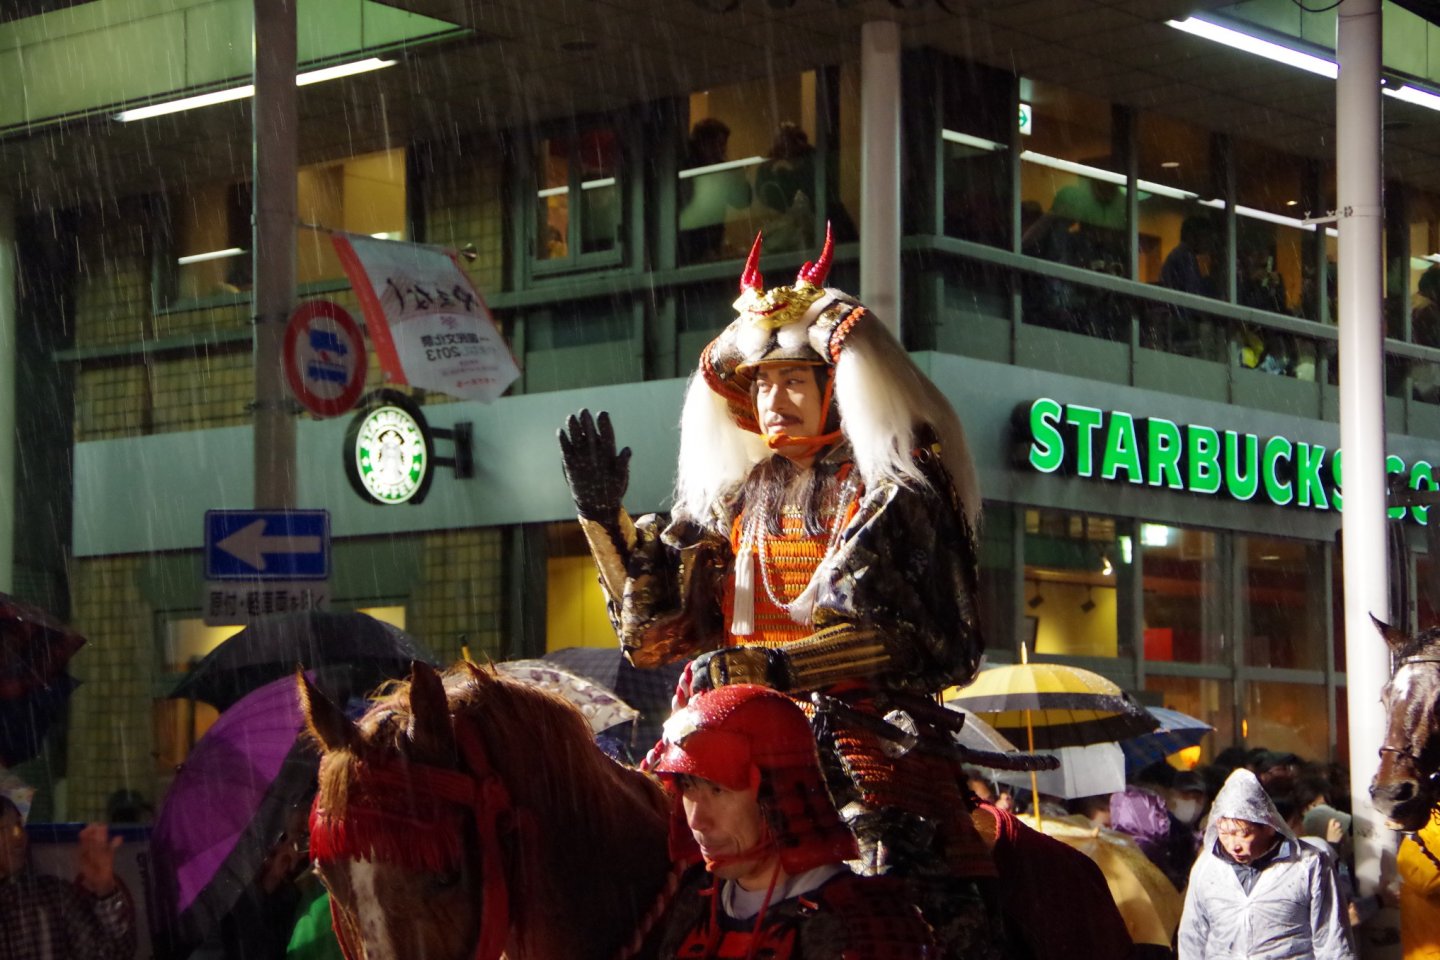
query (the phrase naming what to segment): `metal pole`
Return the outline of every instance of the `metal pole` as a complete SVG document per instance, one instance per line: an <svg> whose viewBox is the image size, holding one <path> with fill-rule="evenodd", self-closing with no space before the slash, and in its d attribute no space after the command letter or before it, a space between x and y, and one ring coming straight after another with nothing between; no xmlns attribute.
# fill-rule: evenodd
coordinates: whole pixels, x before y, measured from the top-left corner
<svg viewBox="0 0 1440 960"><path fill-rule="evenodd" d="M16 493L17 401L15 381L18 319L18 254L15 205L11 197L0 193L0 590L11 592L14 586L14 557Z"/></svg>
<svg viewBox="0 0 1440 960"><path fill-rule="evenodd" d="M254 174L253 209L254 387L254 495L256 508L287 508L295 506L295 423L284 382L281 362L284 332L294 301L297 221L296 18L295 0L254 0L254 97L252 117Z"/></svg>
<svg viewBox="0 0 1440 960"><path fill-rule="evenodd" d="M1357 882L1363 895L1375 892L1381 880L1382 858L1394 848L1393 834L1384 829L1369 799L1368 786L1377 768L1384 727L1378 696L1389 675L1389 652L1369 621L1370 614L1389 621L1386 536L1384 391L1381 136L1381 0L1343 0L1339 10L1336 51L1339 65L1336 138L1340 216L1338 250L1340 417L1344 497L1342 518L1349 748Z"/></svg>
<svg viewBox="0 0 1440 960"><path fill-rule="evenodd" d="M901 35L897 22L875 21L862 24L861 154L860 291L862 300L899 336L901 328L900 306L901 172L900 166L901 110Z"/></svg>

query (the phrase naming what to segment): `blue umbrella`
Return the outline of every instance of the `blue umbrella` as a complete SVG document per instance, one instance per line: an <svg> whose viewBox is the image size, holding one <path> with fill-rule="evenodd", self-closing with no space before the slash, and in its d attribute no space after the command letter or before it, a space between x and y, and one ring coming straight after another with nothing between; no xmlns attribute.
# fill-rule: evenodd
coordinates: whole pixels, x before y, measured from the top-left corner
<svg viewBox="0 0 1440 960"><path fill-rule="evenodd" d="M1198 745L1214 728L1208 723L1178 711L1161 707L1146 707L1148 711L1161 725L1154 731L1119 741L1125 756L1126 773L1136 772L1181 750Z"/></svg>

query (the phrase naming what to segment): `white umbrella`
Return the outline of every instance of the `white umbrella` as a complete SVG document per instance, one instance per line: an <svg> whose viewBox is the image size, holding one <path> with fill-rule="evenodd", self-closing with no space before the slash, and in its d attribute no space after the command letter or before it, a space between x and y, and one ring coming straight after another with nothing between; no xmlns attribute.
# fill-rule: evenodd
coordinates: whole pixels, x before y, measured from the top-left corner
<svg viewBox="0 0 1440 960"><path fill-rule="evenodd" d="M1103 742L1085 746L1065 747L1047 751L1059 758L1060 766L1057 770L1041 771L1035 774L1036 789L1039 793L1067 799L1114 793L1125 789L1124 754L1119 744L1114 742ZM1022 789L1031 787L1031 774L1023 772L1002 772L996 774L995 780Z"/></svg>
<svg viewBox="0 0 1440 960"><path fill-rule="evenodd" d="M564 698L577 707L587 719L593 732L597 733L616 725L634 720L639 712L612 692L599 684L563 669L547 661L535 659L522 659L495 664L496 670L523 682L532 684Z"/></svg>
<svg viewBox="0 0 1440 960"><path fill-rule="evenodd" d="M962 745L974 750L999 753L1016 753L1018 749L1012 742L983 719L953 702L945 703L945 708L964 717L964 725L956 736Z"/></svg>

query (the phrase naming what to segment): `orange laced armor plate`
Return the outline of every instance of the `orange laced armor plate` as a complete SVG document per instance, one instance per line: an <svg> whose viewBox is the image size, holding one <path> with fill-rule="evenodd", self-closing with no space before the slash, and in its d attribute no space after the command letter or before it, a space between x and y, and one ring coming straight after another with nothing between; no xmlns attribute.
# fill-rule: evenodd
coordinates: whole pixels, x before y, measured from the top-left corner
<svg viewBox="0 0 1440 960"><path fill-rule="evenodd" d="M735 577L725 578L722 602L725 621L727 646L742 644L772 647L808 636L816 629L811 623L797 623L786 606L803 593L840 532L850 523L858 508L858 498L850 498L841 511L832 506L823 510L824 531L815 535L806 535L801 510L786 505L782 513L780 535L771 534L762 526L754 536L757 541L754 546L742 551L748 513L742 510L732 524L730 541L736 564L751 563L755 565L754 629L752 634L738 638L731 631L735 600ZM840 477L842 487L846 469Z"/></svg>

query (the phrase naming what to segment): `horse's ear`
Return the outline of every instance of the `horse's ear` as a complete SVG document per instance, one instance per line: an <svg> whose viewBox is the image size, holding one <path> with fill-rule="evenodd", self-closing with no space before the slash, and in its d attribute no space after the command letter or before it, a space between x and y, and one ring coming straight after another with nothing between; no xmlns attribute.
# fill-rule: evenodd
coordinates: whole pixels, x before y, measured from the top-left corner
<svg viewBox="0 0 1440 960"><path fill-rule="evenodd" d="M296 679L301 704L308 730L326 753L350 748L359 741L358 727L301 672L297 671Z"/></svg>
<svg viewBox="0 0 1440 960"><path fill-rule="evenodd" d="M1402 631L1377 618L1371 613L1370 618L1392 652L1397 653L1410 641L1409 637Z"/></svg>
<svg viewBox="0 0 1440 960"><path fill-rule="evenodd" d="M433 668L421 661L412 661L409 694L411 716L407 733L411 744L413 759L442 766L452 766L456 760L456 749L447 698L442 679Z"/></svg>

